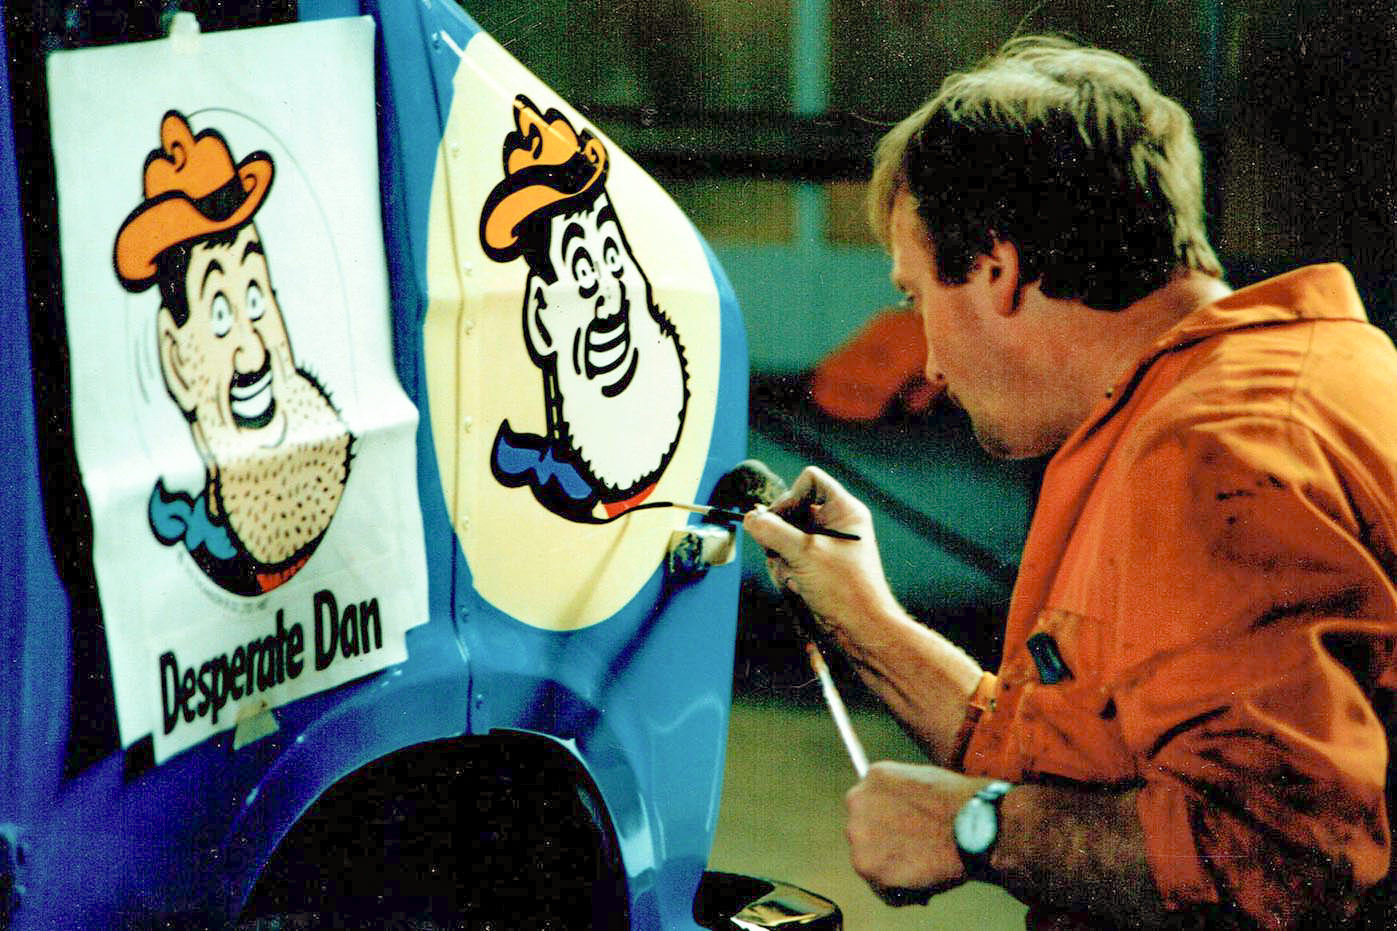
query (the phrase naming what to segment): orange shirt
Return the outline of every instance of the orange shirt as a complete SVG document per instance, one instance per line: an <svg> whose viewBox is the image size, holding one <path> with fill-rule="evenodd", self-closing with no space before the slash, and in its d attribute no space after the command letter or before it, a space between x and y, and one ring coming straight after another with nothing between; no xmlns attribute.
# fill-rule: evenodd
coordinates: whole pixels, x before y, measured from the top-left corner
<svg viewBox="0 0 1397 931"><path fill-rule="evenodd" d="M1193 313L1166 333L1057 452L1047 469L1010 607L1002 662L990 707L973 729L965 757L965 771L1024 782L1053 781L1140 788L1138 808L1154 878L1168 906L1234 902L1265 926L1283 926L1315 899L1306 883L1337 877L1361 890L1388 871L1390 840L1384 793L1388 743L1369 698L1373 689L1397 687L1397 501L1397 352L1384 333L1368 324L1349 274L1341 266L1315 266L1248 287ZM1050 685L1056 660L1067 669L1060 681Z"/></svg>

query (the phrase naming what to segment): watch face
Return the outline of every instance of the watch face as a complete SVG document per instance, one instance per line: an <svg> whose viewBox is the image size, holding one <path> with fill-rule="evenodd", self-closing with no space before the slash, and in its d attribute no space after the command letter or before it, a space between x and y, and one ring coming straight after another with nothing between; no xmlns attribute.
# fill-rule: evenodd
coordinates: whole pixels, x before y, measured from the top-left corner
<svg viewBox="0 0 1397 931"><path fill-rule="evenodd" d="M982 854L989 850L996 840L998 831L998 815L994 805L978 797L974 797L965 804L955 818L953 826L955 839L959 848L966 853L974 855Z"/></svg>

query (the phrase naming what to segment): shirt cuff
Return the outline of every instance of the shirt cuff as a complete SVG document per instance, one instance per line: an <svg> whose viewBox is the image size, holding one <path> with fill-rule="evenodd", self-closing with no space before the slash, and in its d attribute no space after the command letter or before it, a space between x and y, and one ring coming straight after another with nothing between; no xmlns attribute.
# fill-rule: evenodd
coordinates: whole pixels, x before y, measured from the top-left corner
<svg viewBox="0 0 1397 931"><path fill-rule="evenodd" d="M971 737L978 722L986 710L993 710L997 692L997 675L984 670L975 689L969 697L964 717L952 743L947 767L958 771L963 769L964 759Z"/></svg>

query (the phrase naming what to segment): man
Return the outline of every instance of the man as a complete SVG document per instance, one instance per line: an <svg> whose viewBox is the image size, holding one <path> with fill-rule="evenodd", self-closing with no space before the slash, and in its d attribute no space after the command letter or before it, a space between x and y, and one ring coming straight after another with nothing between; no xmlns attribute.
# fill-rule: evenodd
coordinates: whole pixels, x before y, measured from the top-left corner
<svg viewBox="0 0 1397 931"><path fill-rule="evenodd" d="M198 496L168 491L159 479L150 500L149 517L153 534L167 546L182 541L196 563L218 586L240 595L257 595L281 585L303 567L323 536L339 504L348 476L352 436L316 377L298 367L271 279L266 249L253 219L272 185L273 163L265 153L254 153L235 166L224 138L212 129L194 135L183 115L170 111L161 122L161 147L149 153L144 170L144 200L120 227L114 249L115 271L125 288L138 293L156 284L161 298L155 331L165 389L189 423L191 437L206 469L204 488Z"/></svg>
<svg viewBox="0 0 1397 931"><path fill-rule="evenodd" d="M1002 665L994 675L903 612L885 583L867 509L819 469L808 469L770 512L749 514L745 527L769 552L773 579L803 596L818 624L938 765L876 764L847 797L853 867L893 903L918 899L973 878L997 883L1030 904L1030 927L1333 926L1378 903L1363 896L1388 873L1391 842L1385 799L1387 744L1380 714L1397 679L1392 658L1397 640L1397 418L1391 402L1397 351L1365 318L1348 273L1335 266L1310 267L1231 293L1203 233L1198 152L1187 116L1126 59L1059 40L1022 38L973 71L950 77L931 101L888 134L876 154L869 214L892 254L892 277L921 319L931 358L986 449L1006 459L1051 453L1008 614ZM858 533L860 542L803 533L811 523Z"/></svg>
<svg viewBox="0 0 1397 931"><path fill-rule="evenodd" d="M553 109L543 116L526 96L515 100L515 126L504 143L505 176L487 197L480 220L481 246L494 261L507 262L523 256L529 268L522 309L523 337L530 359L543 373L544 435L515 432L507 421L498 427L491 467L497 480L508 487L529 486L540 504L573 521L590 522L616 515L641 502L654 487L677 447L689 397L683 350L673 324L655 304L649 280L633 254L606 189L608 161L604 145L585 130L579 136L566 117Z"/></svg>

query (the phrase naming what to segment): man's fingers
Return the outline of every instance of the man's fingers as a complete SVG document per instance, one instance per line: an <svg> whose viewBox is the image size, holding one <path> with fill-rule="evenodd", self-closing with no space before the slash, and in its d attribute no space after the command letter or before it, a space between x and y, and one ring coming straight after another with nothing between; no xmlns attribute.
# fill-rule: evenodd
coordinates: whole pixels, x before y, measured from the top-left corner
<svg viewBox="0 0 1397 931"><path fill-rule="evenodd" d="M801 471L788 491L788 497L795 501L804 502L816 502L822 500L823 496L820 485L821 479L828 479L825 473L817 467L808 466Z"/></svg>
<svg viewBox="0 0 1397 931"><path fill-rule="evenodd" d="M807 466L799 475L788 491L771 506L772 511L798 527L809 529L819 527L852 531L860 524L868 523L870 516L866 507L837 481L817 466Z"/></svg>
<svg viewBox="0 0 1397 931"><path fill-rule="evenodd" d="M788 490L771 505L771 510L789 519L808 513L811 507L823 503L832 489L840 488L824 471L814 466L807 466L799 474ZM796 518L795 523L802 522Z"/></svg>
<svg viewBox="0 0 1397 931"><path fill-rule="evenodd" d="M743 526L756 542L770 553L782 558L787 558L801 547L806 537L804 532L770 511L757 509L747 513L743 521Z"/></svg>

